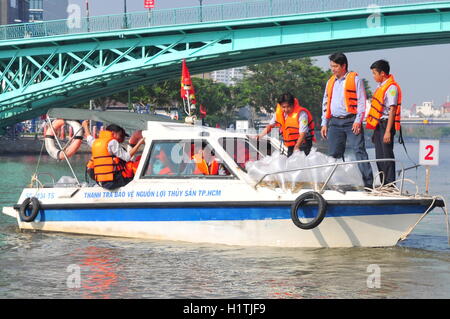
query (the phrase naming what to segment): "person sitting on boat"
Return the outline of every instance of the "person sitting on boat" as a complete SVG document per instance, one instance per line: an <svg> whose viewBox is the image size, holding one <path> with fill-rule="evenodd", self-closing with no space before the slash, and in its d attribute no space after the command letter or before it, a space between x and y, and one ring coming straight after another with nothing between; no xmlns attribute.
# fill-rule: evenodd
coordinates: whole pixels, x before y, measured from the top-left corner
<svg viewBox="0 0 450 319"><path fill-rule="evenodd" d="M118 188L126 185L133 179L135 171L132 169L137 167L136 163L131 161L131 159L139 149L144 142L144 138L141 138L135 146L128 152L123 149L120 145L125 139L127 135L122 127L114 124L107 126L105 130L99 132L99 138L95 139L90 133L88 121L84 121L82 125L85 131L87 143L92 149L92 157L87 166L87 171L91 178L104 188L109 190Z"/></svg>
<svg viewBox="0 0 450 319"><path fill-rule="evenodd" d="M152 174L157 175L174 175L176 171L176 167L175 166L169 159L170 152L169 152L159 145L156 145L154 160L152 161L151 166Z"/></svg>
<svg viewBox="0 0 450 319"><path fill-rule="evenodd" d="M196 175L219 175L219 164L215 158L214 151L209 148L206 143L202 143L202 146L193 154L192 159L195 164L195 168L193 174Z"/></svg>
<svg viewBox="0 0 450 319"><path fill-rule="evenodd" d="M225 170L223 166L215 156L214 150L204 142L199 143L197 142L191 142L191 146L184 150L190 153L190 159L183 171L183 174L190 175L229 175L229 173Z"/></svg>
<svg viewBox="0 0 450 319"><path fill-rule="evenodd" d="M311 114L309 110L301 106L296 98L290 93L283 93L279 99L274 116L266 127L261 133L256 136L260 138L271 132L270 131L275 127L279 127L285 145L288 149L288 157L292 155L294 151L303 151L307 155L309 154L312 147L312 142L316 140L314 136L314 122Z"/></svg>

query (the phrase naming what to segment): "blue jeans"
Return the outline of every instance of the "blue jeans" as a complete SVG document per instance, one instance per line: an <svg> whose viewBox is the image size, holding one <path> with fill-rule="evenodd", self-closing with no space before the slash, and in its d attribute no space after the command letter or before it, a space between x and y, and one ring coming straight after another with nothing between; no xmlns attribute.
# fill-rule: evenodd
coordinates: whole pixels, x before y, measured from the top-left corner
<svg viewBox="0 0 450 319"><path fill-rule="evenodd" d="M352 128L355 117L343 119L333 117L329 120L328 127L328 151L329 155L335 158L344 158L344 156L347 140L355 154L356 160L368 160L368 155L365 148L364 133L362 126L360 134L356 135L353 133ZM370 163L360 163L358 166L361 172L365 188L366 187L372 187L373 181L373 175Z"/></svg>

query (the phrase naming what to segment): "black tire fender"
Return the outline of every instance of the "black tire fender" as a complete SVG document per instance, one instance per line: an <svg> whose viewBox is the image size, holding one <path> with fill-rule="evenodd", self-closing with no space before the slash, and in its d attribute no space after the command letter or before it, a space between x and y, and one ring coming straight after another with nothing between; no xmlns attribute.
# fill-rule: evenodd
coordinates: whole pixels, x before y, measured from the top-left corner
<svg viewBox="0 0 450 319"><path fill-rule="evenodd" d="M35 197L27 197L22 203L19 209L19 214L22 221L27 222L33 222L36 217L40 209L40 204L39 200ZM31 205L31 212L28 216L26 213L30 208Z"/></svg>
<svg viewBox="0 0 450 319"><path fill-rule="evenodd" d="M298 227L302 229L307 230L312 229L318 226L323 220L326 214L327 208L327 202L318 192L310 191L302 194L295 200L291 207L291 218L294 224ZM301 206L305 204L307 200L312 197L318 204L318 213L316 217L311 221L307 223L301 222L298 217L298 210Z"/></svg>

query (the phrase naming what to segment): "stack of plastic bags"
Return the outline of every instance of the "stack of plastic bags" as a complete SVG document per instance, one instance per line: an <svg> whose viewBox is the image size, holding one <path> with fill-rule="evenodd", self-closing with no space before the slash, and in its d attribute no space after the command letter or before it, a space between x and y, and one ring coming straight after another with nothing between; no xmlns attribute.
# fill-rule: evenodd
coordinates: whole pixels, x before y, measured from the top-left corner
<svg viewBox="0 0 450 319"><path fill-rule="evenodd" d="M271 188L279 188L296 192L302 189L320 189L324 184L333 170L335 165L316 168L309 168L307 167L338 163L344 162L317 151L314 147L311 151L307 157L303 152L295 152L289 158L277 152L258 161L250 162L246 163L246 170L249 175L256 183L260 181L259 185ZM327 185L329 188L338 187L350 189L357 189L363 187L363 180L357 164L347 164L343 165L338 165ZM271 173L283 172L276 174Z"/></svg>

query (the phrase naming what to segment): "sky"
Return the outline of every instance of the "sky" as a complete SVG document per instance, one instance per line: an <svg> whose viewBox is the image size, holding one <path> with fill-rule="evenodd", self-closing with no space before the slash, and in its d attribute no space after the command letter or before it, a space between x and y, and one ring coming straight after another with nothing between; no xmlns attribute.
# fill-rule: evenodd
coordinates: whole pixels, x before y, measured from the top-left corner
<svg viewBox="0 0 450 319"><path fill-rule="evenodd" d="M435 107L438 107L450 99L450 44L390 49L346 53L349 61L349 69L358 72L360 76L367 79L373 92L376 87L369 68L374 61L381 59L387 59L391 66L391 72L402 88L403 96L403 105L407 107L427 101L434 101ZM90 16L123 13L124 0L89 0ZM199 0L155 0L155 9L179 8L199 5ZM127 0L127 12L144 11L144 0ZM324 69L329 69L329 62L327 56L315 57L315 64ZM232 2L242 2L246 0L203 0L203 5L227 3ZM80 4L84 15L85 0L69 0L69 3Z"/></svg>

